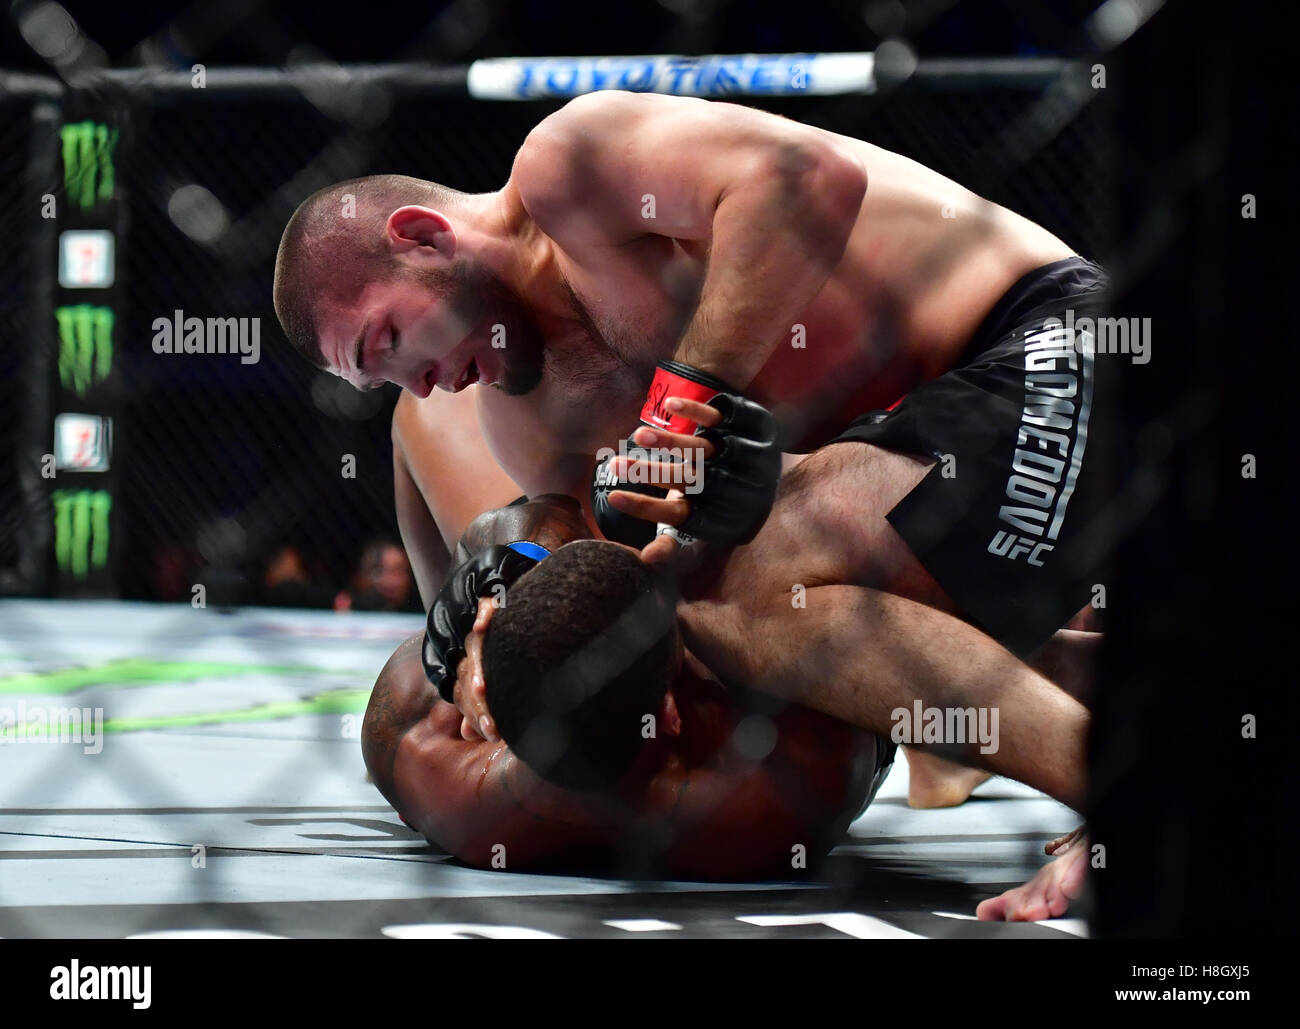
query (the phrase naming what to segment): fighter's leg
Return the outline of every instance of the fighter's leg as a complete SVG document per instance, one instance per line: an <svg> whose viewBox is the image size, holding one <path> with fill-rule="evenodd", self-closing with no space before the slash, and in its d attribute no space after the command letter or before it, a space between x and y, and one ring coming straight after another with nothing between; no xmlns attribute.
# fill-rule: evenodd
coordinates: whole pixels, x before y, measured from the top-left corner
<svg viewBox="0 0 1300 1029"><path fill-rule="evenodd" d="M886 517L892 507L909 494L934 467L934 461L864 443L846 442L825 447L801 459L787 473L781 486L781 504L773 516L788 521L787 539L799 539L801 547L823 547L830 551L825 561L825 579L890 592L937 609L962 616L958 608ZM1026 659L1027 664L1086 704L1100 633L1062 628Z"/></svg>
<svg viewBox="0 0 1300 1029"><path fill-rule="evenodd" d="M797 541L803 552L799 558L815 579L887 591L953 614L957 606L914 554L886 517L892 507L915 488L934 466L934 461L864 443L843 443L827 446L801 458L784 474L773 518L780 520L775 528L789 542Z"/></svg>
<svg viewBox="0 0 1300 1029"><path fill-rule="evenodd" d="M989 778L989 773L942 758L932 752L907 746L908 776L908 805L918 809L934 809L960 805L969 798L974 789ZM1062 629L1025 661L1029 666L1087 707L1092 691L1096 656L1101 640L1101 633Z"/></svg>
<svg viewBox="0 0 1300 1029"><path fill-rule="evenodd" d="M783 482L781 517L790 520L792 533L804 529L804 538L812 547L834 547L824 558L825 567L844 582L893 593L953 614L956 607L885 517L889 509L921 481L935 462L867 444L848 443L824 448L789 469ZM944 759L932 752L906 746L908 773L908 805L922 810L962 804L991 773Z"/></svg>
<svg viewBox="0 0 1300 1029"><path fill-rule="evenodd" d="M953 603L882 514L855 536L852 505L832 505L822 513L833 522L825 527L829 535L854 539L870 557L854 572L859 580L869 586L874 581L944 610L954 610ZM1048 850L1055 857L1027 883L982 903L976 913L982 919L1031 920L1062 916L1085 886L1088 852L1087 840L1081 828ZM838 498L870 490L870 496L890 498L890 505L908 494L933 464L866 444L844 442L823 451L834 456L840 478L852 488L833 491ZM1025 662L1077 700L1087 703L1092 687L1094 665L1101 636L1095 632L1060 629ZM979 781L980 771L962 767L917 748L908 748L910 806L937 807L961 803ZM1002 727L1014 727L1033 715L1014 704L1003 712ZM1079 786L1085 781L1082 753L1075 756ZM1096 625L1095 621L1077 615L1070 625ZM812 485L809 494L815 504L824 504ZM1041 760L1055 763L1060 756L1048 753ZM816 476L817 466L812 464L804 471ZM919 476L916 469L923 464L925 469Z"/></svg>
<svg viewBox="0 0 1300 1029"><path fill-rule="evenodd" d="M786 455L786 467L771 515L753 544L730 552L723 568L707 567L705 573L712 581L703 585L710 600L744 597L771 583L786 591L793 584L845 584L889 592L946 613L961 615L953 601L886 517L930 472L936 461L853 440L827 446L809 455ZM1096 634L1059 632L1025 661L1077 697L1082 694L1090 674ZM667 501L631 496L622 508L643 517L655 517L673 523L685 516L687 500ZM694 404L692 412L706 409Z"/></svg>
<svg viewBox="0 0 1300 1029"><path fill-rule="evenodd" d="M845 582L891 592L945 612L958 613L956 605L917 557L885 515L927 475L936 462L864 443L846 442L824 448L791 470L786 484L791 501L786 515L814 528L821 539L837 541L846 564L842 573ZM989 778L989 772L949 761L930 751L907 747L909 806L923 810L961 805L977 786ZM1087 701L1097 634L1061 631L1026 659L1026 663L1076 698Z"/></svg>
<svg viewBox="0 0 1300 1029"><path fill-rule="evenodd" d="M990 726L997 715L997 741L948 741L935 747L946 757L1019 780L1077 809L1083 801L1088 713L1084 707L980 631L949 614L888 593L851 586L822 586L808 589L797 607L786 590L753 590L728 602L711 601L679 607L686 644L723 680L792 700L887 737L899 723L898 712L913 713L916 701L925 709L983 711Z"/></svg>
<svg viewBox="0 0 1300 1029"><path fill-rule="evenodd" d="M830 446L799 460L787 471L771 517L755 544L733 554L718 592L724 597L753 595L755 583L773 582L785 568L799 568L786 576L793 581L843 583L886 591L943 612L954 613L954 604L886 518L886 513L926 475L934 462L867 444L853 442ZM962 803L989 774L986 769L964 766L938 756L934 751L909 748L909 805L920 808L944 807ZM1068 649L1055 645L1045 649L1053 674L1070 671ZM918 644L925 649L945 646L945 639L935 637ZM1014 705L1000 714L1004 720L1020 717ZM916 633L914 626L900 625L899 634ZM910 697L901 704L910 707Z"/></svg>

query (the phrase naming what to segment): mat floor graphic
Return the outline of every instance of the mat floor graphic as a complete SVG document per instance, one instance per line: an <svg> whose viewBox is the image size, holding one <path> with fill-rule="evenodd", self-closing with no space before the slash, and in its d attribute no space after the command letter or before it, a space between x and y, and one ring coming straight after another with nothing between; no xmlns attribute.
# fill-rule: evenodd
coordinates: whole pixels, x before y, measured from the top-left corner
<svg viewBox="0 0 1300 1029"><path fill-rule="evenodd" d="M247 610L228 614L148 604L0 601L0 708L56 704L103 711L103 749L0 742L0 937L122 937L148 934L313 937L447 938L466 937L1076 938L1086 933L1079 918L1013 925L974 922L977 901L1028 878L1044 861L1041 844L1078 824L1073 811L1006 779L987 782L967 805L947 811L913 811L906 807L906 767L903 761L814 881L734 884L635 881L469 869L431 847L403 825L366 779L355 731L375 674L399 641L420 628L419 617Z"/></svg>

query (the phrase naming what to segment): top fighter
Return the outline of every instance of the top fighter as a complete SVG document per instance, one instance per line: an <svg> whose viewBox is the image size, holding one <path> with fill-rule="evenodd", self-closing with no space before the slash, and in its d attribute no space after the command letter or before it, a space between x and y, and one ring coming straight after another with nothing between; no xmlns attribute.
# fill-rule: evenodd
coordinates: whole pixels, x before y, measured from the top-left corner
<svg viewBox="0 0 1300 1029"><path fill-rule="evenodd" d="M456 456L441 466L397 467L398 503L418 492L432 517L403 526L406 541L435 556L414 570L426 603L447 570L449 548L475 515L524 494L561 493L587 498L594 454L633 431L659 362L676 361L670 385L700 380L772 409L780 450L810 450L841 432L848 423L956 365L1011 328L988 320L1003 294L1078 259L1052 234L912 161L867 143L731 104L609 91L576 99L538 125L523 142L506 185L494 194L468 195L412 177L378 176L336 184L304 201L286 227L276 264L275 307L291 343L312 362L364 389L392 381L406 389L393 420L398 449L434 440ZM750 539L769 510L779 471L769 460L729 469L743 445L713 458L685 531L726 543ZM625 496L604 494L598 512L605 535L634 543L617 517Z"/></svg>

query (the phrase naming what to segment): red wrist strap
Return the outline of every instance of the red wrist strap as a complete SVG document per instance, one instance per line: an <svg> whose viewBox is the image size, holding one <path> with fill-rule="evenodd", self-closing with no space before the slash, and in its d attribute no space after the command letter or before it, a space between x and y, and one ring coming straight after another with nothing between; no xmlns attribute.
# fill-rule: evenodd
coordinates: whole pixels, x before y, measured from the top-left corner
<svg viewBox="0 0 1300 1029"><path fill-rule="evenodd" d="M683 415L671 413L664 408L664 402L671 397L680 397L707 403L724 390L721 383L704 373L677 362L662 362L657 367L640 416L642 422L652 427L675 433L694 434L698 427L695 421ZM681 372L687 372L712 381L702 381ZM675 367L664 367L670 363Z"/></svg>

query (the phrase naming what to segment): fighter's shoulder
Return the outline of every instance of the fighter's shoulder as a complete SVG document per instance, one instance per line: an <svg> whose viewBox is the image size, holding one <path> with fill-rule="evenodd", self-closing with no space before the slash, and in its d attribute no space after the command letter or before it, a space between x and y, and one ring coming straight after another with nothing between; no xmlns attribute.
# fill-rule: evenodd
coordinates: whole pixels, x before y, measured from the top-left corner
<svg viewBox="0 0 1300 1029"><path fill-rule="evenodd" d="M640 216L629 226L626 210L626 152L633 140L643 139L652 126L662 134L680 115L708 113L707 101L613 90L603 90L575 98L533 127L515 156L510 181L524 208L548 236L563 243L604 243L618 245L645 233Z"/></svg>
<svg viewBox="0 0 1300 1029"><path fill-rule="evenodd" d="M521 150L535 151L556 142L570 146L583 144L598 145L600 141L599 131L617 129L621 135L632 129L636 120L647 117L676 114L684 111L696 113L710 109L710 102L699 99L619 90L601 90L577 96L539 122L529 133Z"/></svg>
<svg viewBox="0 0 1300 1029"><path fill-rule="evenodd" d="M421 656L424 634L420 632L412 635L402 643L388 660L376 680L363 721L362 748L367 767L379 783L390 781L397 748L402 739L431 709L440 699L425 675Z"/></svg>
<svg viewBox="0 0 1300 1029"><path fill-rule="evenodd" d="M701 118L725 117L727 112L744 109L694 98L614 90L603 90L576 97L538 123L528 134L516 155L511 176L525 201L545 195L548 189L565 186L572 189L575 181L583 178L572 173L592 166L602 153L622 153L630 139L640 136L648 126L667 132L683 118L695 121Z"/></svg>

